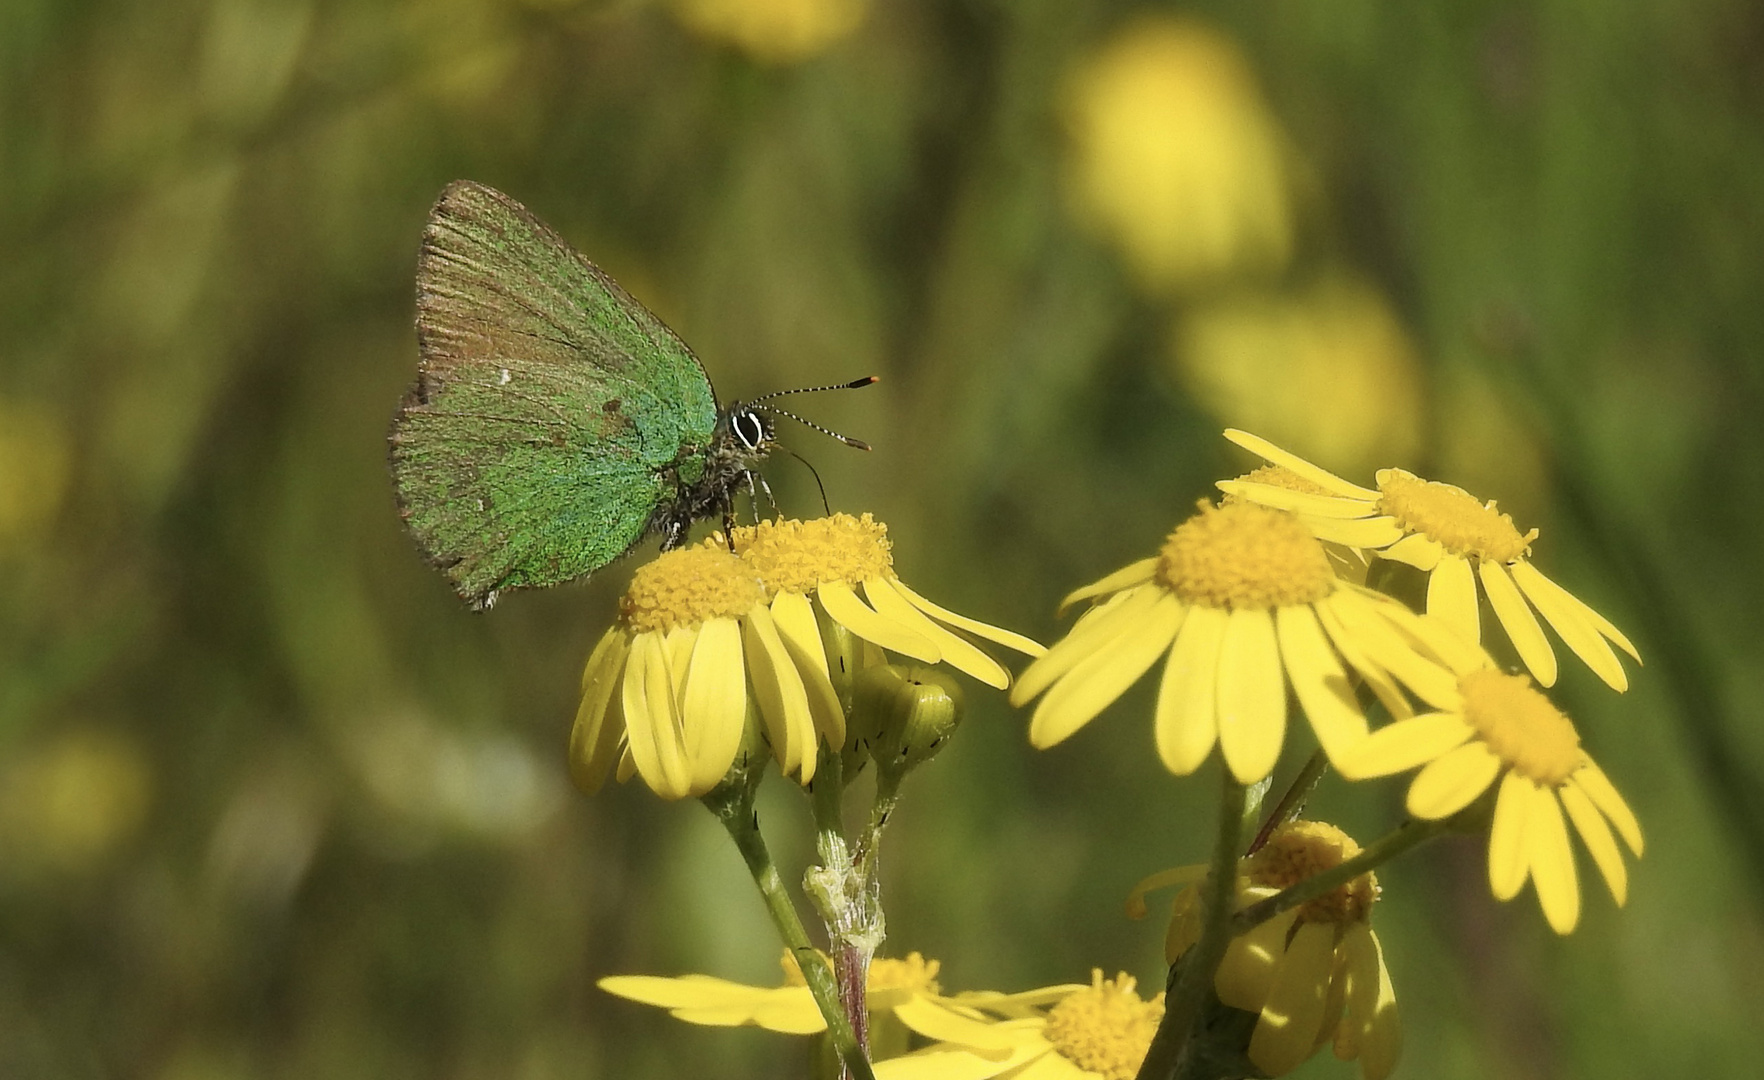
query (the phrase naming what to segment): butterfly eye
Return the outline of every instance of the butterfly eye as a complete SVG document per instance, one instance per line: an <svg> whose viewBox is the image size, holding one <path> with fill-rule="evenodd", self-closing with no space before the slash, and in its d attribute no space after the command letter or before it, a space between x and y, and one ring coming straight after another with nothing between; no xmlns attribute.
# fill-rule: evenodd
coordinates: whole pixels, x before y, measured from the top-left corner
<svg viewBox="0 0 1764 1080"><path fill-rule="evenodd" d="M764 440L766 434L762 422L755 413L746 410L735 413L731 418L731 426L734 433L748 449L757 449Z"/></svg>

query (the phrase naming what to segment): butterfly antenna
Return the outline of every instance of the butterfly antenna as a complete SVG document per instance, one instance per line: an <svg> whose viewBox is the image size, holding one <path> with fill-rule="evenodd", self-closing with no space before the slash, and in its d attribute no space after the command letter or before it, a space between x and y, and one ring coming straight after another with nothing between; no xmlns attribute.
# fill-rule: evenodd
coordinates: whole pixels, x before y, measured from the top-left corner
<svg viewBox="0 0 1764 1080"><path fill-rule="evenodd" d="M785 447L781 447L789 455L805 465L814 477L818 487L823 505L824 513L830 516L831 512L830 507L822 480L814 466L806 459ZM774 510L777 505L774 501Z"/></svg>
<svg viewBox="0 0 1764 1080"><path fill-rule="evenodd" d="M743 403L748 406L791 419L804 426L817 431L849 446L867 451L873 448L866 442L844 435L785 410L770 405L756 404L760 399ZM866 385L866 382L851 385Z"/></svg>
<svg viewBox="0 0 1764 1080"><path fill-rule="evenodd" d="M879 382L879 376L872 375L846 383L772 392L750 400L745 403L751 405L778 397L809 393L861 388Z"/></svg>

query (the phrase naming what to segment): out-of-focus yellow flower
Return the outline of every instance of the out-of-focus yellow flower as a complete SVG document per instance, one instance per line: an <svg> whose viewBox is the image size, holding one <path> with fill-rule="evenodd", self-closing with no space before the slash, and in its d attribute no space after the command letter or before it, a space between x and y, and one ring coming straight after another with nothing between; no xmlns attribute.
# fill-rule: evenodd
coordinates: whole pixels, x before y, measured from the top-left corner
<svg viewBox="0 0 1764 1080"><path fill-rule="evenodd" d="M1218 276L1243 270L1274 270L1286 265L1292 244L1292 222L1282 137L1259 92L1248 64L1232 40L1195 20L1152 17L1133 22L1082 64L1068 85L1064 110L1072 142L1071 193L1078 215L1121 249L1141 285L1156 293L1178 292Z"/></svg>
<svg viewBox="0 0 1764 1080"><path fill-rule="evenodd" d="M1360 487L1259 437L1229 429L1225 437L1269 461L1276 468L1217 484L1228 495L1297 513L1318 538L1375 552L1383 558L1406 563L1428 574L1426 609L1472 643L1481 641L1478 586L1527 669L1546 687L1554 684L1558 673L1556 656L1532 609L1538 611L1577 656L1614 690L1627 690L1627 676L1608 641L1640 661L1636 648L1615 625L1535 568L1528 557L1538 530L1522 533L1492 500L1484 505L1459 487L1422 479L1402 469L1384 468L1376 473L1377 490Z"/></svg>
<svg viewBox="0 0 1764 1080"><path fill-rule="evenodd" d="M1316 457L1367 468L1386 460L1411 458L1418 449L1424 396L1415 351L1405 330L1383 296L1371 286L1346 276L1329 276L1296 295L1246 295L1205 306L1182 320L1174 339L1175 369L1183 385L1220 420L1231 426L1263 431Z"/></svg>
<svg viewBox="0 0 1764 1080"><path fill-rule="evenodd" d="M0 402L0 550L19 540L27 540L42 530L59 510L69 475L70 458L68 440L60 424L47 410L21 402Z"/></svg>
<svg viewBox="0 0 1764 1080"><path fill-rule="evenodd" d="M1215 988L1223 1004L1259 1015L1247 1048L1248 1058L1269 1076L1286 1075L1331 1040L1338 1059L1359 1061L1366 1080L1382 1080L1394 1069L1402 1047L1399 1014L1379 941L1370 927L1370 910L1380 895L1375 875L1369 873L1263 923L1232 941L1215 976ZM1359 846L1340 829L1322 822L1294 820L1274 831L1261 849L1240 862L1236 896L1239 908L1269 897L1360 854ZM1167 960L1173 964L1198 938L1202 927L1199 887L1192 884L1177 895L1166 941ZM1142 881L1129 900L1129 914L1141 918L1147 890L1204 879L1208 867L1201 864L1164 872Z"/></svg>
<svg viewBox="0 0 1764 1080"><path fill-rule="evenodd" d="M150 766L136 746L116 734L78 731L16 756L0 775L0 845L15 868L75 871L100 861L139 828L149 807L152 785Z"/></svg>
<svg viewBox="0 0 1764 1080"><path fill-rule="evenodd" d="M869 7L868 0L670 0L671 9L682 24L700 36L734 45L761 61L781 64L797 62L817 54L854 31L860 25Z"/></svg>

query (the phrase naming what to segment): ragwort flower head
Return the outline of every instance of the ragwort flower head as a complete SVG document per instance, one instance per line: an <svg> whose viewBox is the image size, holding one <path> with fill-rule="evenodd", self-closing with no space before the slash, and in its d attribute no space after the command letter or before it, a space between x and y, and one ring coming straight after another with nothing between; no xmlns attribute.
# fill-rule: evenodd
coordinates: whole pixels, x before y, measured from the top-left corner
<svg viewBox="0 0 1764 1080"><path fill-rule="evenodd" d="M1428 574L1427 613L1442 618L1471 642L1480 642L1479 587L1522 661L1542 686L1554 685L1558 672L1556 656L1536 617L1540 613L1562 639L1602 680L1620 692L1627 689L1627 676L1609 643L1641 661L1635 646L1612 623L1536 569L1528 558L1538 530L1521 533L1509 516L1452 485L1424 480L1400 469L1382 469L1376 474L1377 490L1362 488L1248 433L1228 429L1225 437L1285 470L1283 474L1255 474L1218 484L1228 494L1297 513L1318 538L1377 553L1379 557L1409 564ZM1286 475L1303 479L1307 487L1282 482Z"/></svg>
<svg viewBox="0 0 1764 1080"><path fill-rule="evenodd" d="M1206 505L1172 532L1158 556L1140 561L1070 595L1065 603L1100 598L1065 638L1026 670L1011 695L1018 706L1046 692L1031 719L1030 740L1043 749L1067 738L1126 690L1159 656L1167 654L1156 710L1156 741L1163 763L1178 776L1192 773L1218 744L1236 780L1251 784L1268 775L1279 757L1286 725L1286 684L1290 682L1323 748L1334 759L1366 736L1368 726L1341 664L1345 658L1397 716L1411 711L1395 681L1443 693L1451 678L1420 646L1420 619L1401 604L1338 578L1321 543L1292 514L1239 501L1220 507Z"/></svg>

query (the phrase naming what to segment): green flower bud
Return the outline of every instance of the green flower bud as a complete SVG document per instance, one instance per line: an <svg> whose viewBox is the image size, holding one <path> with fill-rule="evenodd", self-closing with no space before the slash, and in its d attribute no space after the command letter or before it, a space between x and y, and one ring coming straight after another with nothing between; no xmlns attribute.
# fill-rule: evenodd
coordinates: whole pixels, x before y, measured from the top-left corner
<svg viewBox="0 0 1764 1080"><path fill-rule="evenodd" d="M850 742L867 744L869 754L884 773L902 773L933 757L960 723L965 711L964 694L954 678L937 668L888 664L864 667L853 680Z"/></svg>

